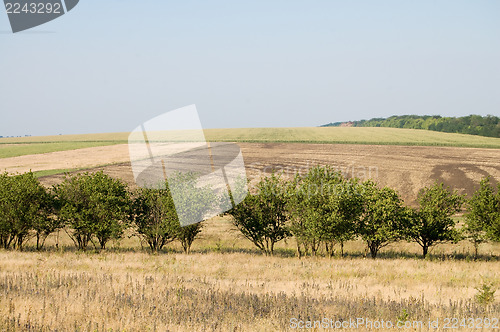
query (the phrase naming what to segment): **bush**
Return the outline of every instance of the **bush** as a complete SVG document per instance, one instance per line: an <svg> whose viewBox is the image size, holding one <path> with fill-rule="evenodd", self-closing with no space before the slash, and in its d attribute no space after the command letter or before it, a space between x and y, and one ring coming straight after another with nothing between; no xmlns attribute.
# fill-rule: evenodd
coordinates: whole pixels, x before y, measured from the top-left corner
<svg viewBox="0 0 500 332"><path fill-rule="evenodd" d="M164 186L160 185L158 189L152 188L143 188L138 190L133 201L132 216L138 235L147 242L152 252L158 252L167 244L176 239L180 242L185 253L189 253L192 243L201 231L203 226L202 222L207 212L211 211L218 199L209 186L201 187L196 186L196 176L192 173L178 174L171 177L170 183L166 182ZM179 217L193 223L186 225L181 225ZM176 203L172 196L172 189L176 194Z"/></svg>
<svg viewBox="0 0 500 332"><path fill-rule="evenodd" d="M287 219L286 208L287 199L286 195L286 182L282 179L280 175L273 174L269 177L263 178L257 185L257 194L248 194L242 202L227 212L228 214L232 215L234 224L242 233L245 237L251 241L266 255L273 255L274 251L274 245L278 242L288 237L290 234L286 226Z"/></svg>
<svg viewBox="0 0 500 332"><path fill-rule="evenodd" d="M457 242L459 238L459 234L455 228L455 221L451 218L455 213L459 212L463 203L463 197L454 192L450 192L443 184L435 183L433 186L422 189L419 193L418 197L419 209L409 209L407 217L403 219L400 227L406 238L415 242L421 246L423 251L423 257L425 258L430 247L440 242L451 241Z"/></svg>
<svg viewBox="0 0 500 332"><path fill-rule="evenodd" d="M288 204L288 210L292 220L290 228L297 240L297 248L299 257L304 253L310 252L314 256L322 243L325 245L325 249L331 257L334 252L334 244L339 242L341 249L341 255L343 255L343 246L344 242L351 239L355 234L355 225L362 212L362 189L357 180L344 178L340 172L334 170L330 167L317 166L313 168L304 176L297 175L290 189L290 198Z"/></svg>
<svg viewBox="0 0 500 332"><path fill-rule="evenodd" d="M396 191L387 187L380 189L372 181L368 181L362 184L364 188L363 201L364 206L362 215L357 226L357 232L366 243L372 258L376 258L378 251L390 243L395 241L401 238L401 233L399 230L399 226L404 217L404 210L403 203Z"/></svg>
<svg viewBox="0 0 500 332"><path fill-rule="evenodd" d="M11 176L6 173L0 174L0 217L0 243L4 249L8 249L13 244L17 249L22 250L24 244L32 235L32 231L36 229L37 239L37 248L40 248L40 239L45 237L56 228L56 224L49 216L53 206L53 202L50 195L34 176L32 172Z"/></svg>
<svg viewBox="0 0 500 332"><path fill-rule="evenodd" d="M78 248L84 250L93 239L97 238L101 249L105 249L107 242L112 239L119 239L127 225L128 216L130 204L130 200L126 185L121 180L113 179L101 171L93 174L87 173L64 177L64 181L54 189L59 206L59 216L72 228L68 234Z"/></svg>
<svg viewBox="0 0 500 332"><path fill-rule="evenodd" d="M137 192L132 205L132 219L136 228L136 231L140 238L147 242L152 252L156 253L160 250L167 244L171 242L175 239L178 220L175 210L175 207L171 196L169 190L141 188Z"/></svg>

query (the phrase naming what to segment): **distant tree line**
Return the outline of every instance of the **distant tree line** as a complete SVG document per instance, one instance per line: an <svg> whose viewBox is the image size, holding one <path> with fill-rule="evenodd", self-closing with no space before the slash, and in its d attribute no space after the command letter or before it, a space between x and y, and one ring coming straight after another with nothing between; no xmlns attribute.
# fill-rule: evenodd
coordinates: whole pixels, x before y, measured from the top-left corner
<svg viewBox="0 0 500 332"><path fill-rule="evenodd" d="M338 248L343 257L345 242L359 238L363 240L372 258L376 258L380 249L395 241L412 241L421 246L424 258L428 253L429 248L440 242L468 239L474 244L476 258L480 244L486 241L500 241L500 184L496 189L487 178L483 179L478 189L469 200L439 183L422 189L418 194L418 208L406 207L398 193L391 188L379 186L370 180L363 182L355 178L347 178L329 166L316 166L303 176L298 174L291 180L277 173L262 178L251 193L239 204L227 212L243 235L266 255L273 255L276 243L291 237L295 237L298 257L323 253L332 257ZM186 253L190 252L191 245L202 230L203 222L184 227L180 226L178 213L186 213L197 218L203 215L206 206L194 205L183 211L176 211L168 184L160 189L139 189L131 192L121 180L112 178L102 172L66 175L61 184L46 189L31 172L17 175L0 174L0 247L22 250L27 241L36 238L36 249L41 250L48 236L59 230L64 230L78 249L85 250L90 246L104 250L108 242L122 238L127 229L148 245L151 252L157 252L173 241L178 240ZM200 188L196 186L192 176L187 175L183 180L187 195L201 197L203 202L212 201L215 205L219 200L208 187ZM459 230L453 217L464 205L466 209L465 224Z"/></svg>
<svg viewBox="0 0 500 332"><path fill-rule="evenodd" d="M451 133L457 133L500 138L500 118L495 116L490 115L486 116L472 115L461 117L422 116L414 115L404 115L402 116L392 116L388 118L375 118L368 120L353 121L351 126L358 127L385 127L415 129L421 129ZM337 122L324 125L324 127L333 126L341 126L343 122Z"/></svg>

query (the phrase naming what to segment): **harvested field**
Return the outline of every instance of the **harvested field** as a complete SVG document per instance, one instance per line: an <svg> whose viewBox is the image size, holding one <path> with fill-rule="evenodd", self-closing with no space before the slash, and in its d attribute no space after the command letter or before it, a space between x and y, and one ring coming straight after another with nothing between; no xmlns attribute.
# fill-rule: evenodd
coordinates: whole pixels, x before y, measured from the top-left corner
<svg viewBox="0 0 500 332"><path fill-rule="evenodd" d="M21 173L31 171L35 172L49 170L87 168L96 167L94 166L115 163L122 163L129 160L128 153L128 148L127 144L121 144L119 145L90 147L65 151L59 151L40 154L25 155L21 156L0 159L0 172L5 170L11 173Z"/></svg>
<svg viewBox="0 0 500 332"><path fill-rule="evenodd" d="M281 170L293 177L296 171L303 172L314 165L330 165L349 176L355 176L363 179L372 178L380 184L397 189L409 204L413 204L419 189L436 181L441 181L463 193L471 194L477 187L480 179L486 176L491 176L494 184L500 177L500 150L493 149L443 147L394 146L376 145L322 144L282 143L238 143L242 150L249 179L257 179L263 174ZM126 145L109 146L25 157L24 171L29 170L73 168L87 168L95 170L103 170L114 177L122 178L133 187L134 183L128 156ZM50 185L59 182L63 175L52 175L40 178L44 184ZM14 158L0 159L0 169L4 169L7 162L15 165ZM22 171L20 167L11 169L7 167L7 171ZM99 167L99 165L117 163L118 164Z"/></svg>

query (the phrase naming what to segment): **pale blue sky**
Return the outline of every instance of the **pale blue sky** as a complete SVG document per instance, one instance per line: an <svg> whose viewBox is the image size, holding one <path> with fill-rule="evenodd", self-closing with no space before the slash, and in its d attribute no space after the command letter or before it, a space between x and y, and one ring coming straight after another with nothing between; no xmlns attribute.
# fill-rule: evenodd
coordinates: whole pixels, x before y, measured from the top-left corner
<svg viewBox="0 0 500 332"><path fill-rule="evenodd" d="M473 114L500 114L500 1L411 0L345 0L341 1L325 0L184 1L135 0L81 0L79 5L63 17L23 33L11 34L5 9L0 10L0 135L36 135L130 131L139 124L164 112L196 103L204 128L315 126L331 122L404 114L436 114L454 116Z"/></svg>

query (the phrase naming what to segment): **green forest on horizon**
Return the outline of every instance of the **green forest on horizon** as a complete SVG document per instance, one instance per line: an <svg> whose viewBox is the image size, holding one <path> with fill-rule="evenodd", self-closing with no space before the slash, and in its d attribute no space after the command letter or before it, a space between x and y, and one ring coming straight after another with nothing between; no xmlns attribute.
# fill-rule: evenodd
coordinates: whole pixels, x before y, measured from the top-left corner
<svg viewBox="0 0 500 332"><path fill-rule="evenodd" d="M483 116L477 115L472 115L461 117L442 117L438 115L426 115L422 116L416 115L404 115L400 116L393 116L386 118L374 118L367 120L329 123L320 127L338 127L342 126L363 127L385 127L415 129L421 129L441 132L466 134L500 138L500 118L492 115Z"/></svg>

